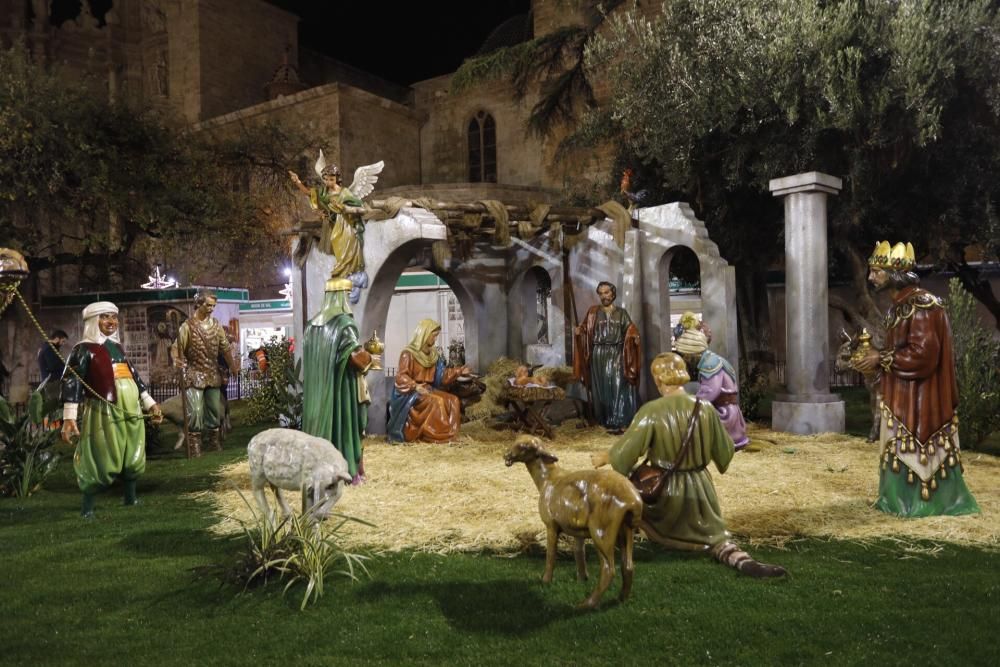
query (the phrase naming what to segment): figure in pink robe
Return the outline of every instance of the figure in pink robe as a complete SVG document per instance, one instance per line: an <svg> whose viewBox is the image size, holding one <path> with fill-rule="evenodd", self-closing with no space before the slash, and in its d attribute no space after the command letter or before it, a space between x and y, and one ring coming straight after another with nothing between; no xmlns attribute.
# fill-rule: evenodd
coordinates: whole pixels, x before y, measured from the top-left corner
<svg viewBox="0 0 1000 667"><path fill-rule="evenodd" d="M749 442L746 432L746 424L739 405L739 390L737 376L731 364L724 358L707 348L711 338L711 331L691 313L685 313L674 330L675 342L675 349L686 361L700 384L697 397L712 403L719 415L721 422L733 441L737 451L744 448Z"/></svg>

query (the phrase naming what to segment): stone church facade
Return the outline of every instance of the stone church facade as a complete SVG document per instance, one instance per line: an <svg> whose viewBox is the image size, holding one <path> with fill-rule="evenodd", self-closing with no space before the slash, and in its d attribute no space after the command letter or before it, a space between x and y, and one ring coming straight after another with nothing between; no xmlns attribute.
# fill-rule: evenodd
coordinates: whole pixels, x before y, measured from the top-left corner
<svg viewBox="0 0 1000 667"><path fill-rule="evenodd" d="M402 87L298 45L298 17L262 0L114 0L104 15L96 15L84 0L76 17L53 16L54 0L0 0L0 44L8 45L22 39L40 61L61 64L71 72L87 72L106 85L106 93L113 98L166 109L197 128L220 128L232 123L272 121L297 127L323 147L326 155L349 175L356 166L384 160L387 166L379 184L379 194L419 194L459 200L500 199L506 202L555 201L580 188L581 177L607 178L607 163L599 157L583 163L559 164L554 155L560 136L543 139L527 134L524 120L537 98L537 92L518 102L506 82L485 83L460 94L450 90L451 73ZM559 0L534 0L531 15L514 18L498 28L484 48L505 46L542 35L582 19L580 11Z"/></svg>

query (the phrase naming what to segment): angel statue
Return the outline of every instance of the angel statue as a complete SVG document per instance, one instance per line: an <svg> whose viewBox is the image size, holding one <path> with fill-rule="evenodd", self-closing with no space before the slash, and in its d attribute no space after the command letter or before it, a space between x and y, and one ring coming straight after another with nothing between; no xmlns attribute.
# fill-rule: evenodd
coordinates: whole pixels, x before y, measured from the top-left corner
<svg viewBox="0 0 1000 667"><path fill-rule="evenodd" d="M360 299L360 290L367 287L368 281L364 260L364 238L365 224L360 214L346 211L348 207L363 207L362 200L372 192L384 165L383 161L357 168L350 188L344 188L341 171L337 165L327 163L321 149L314 169L321 183L317 188L307 188L295 172L289 170L289 175L298 189L309 197L311 207L323 212L323 223L319 249L337 258L330 279L350 279L353 285L349 297L350 304L356 304Z"/></svg>

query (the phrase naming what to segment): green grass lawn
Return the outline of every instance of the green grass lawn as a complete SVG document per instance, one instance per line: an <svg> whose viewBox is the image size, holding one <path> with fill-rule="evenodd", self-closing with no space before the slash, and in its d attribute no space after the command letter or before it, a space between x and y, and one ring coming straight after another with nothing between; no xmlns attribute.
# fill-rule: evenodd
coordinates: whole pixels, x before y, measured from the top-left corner
<svg viewBox="0 0 1000 667"><path fill-rule="evenodd" d="M210 578L196 576L193 569L231 560L240 543L210 536L208 506L181 496L210 486L214 469L245 455L244 446L255 429L241 427L230 437L228 449L191 462L181 458L152 459L140 484L141 506L123 507L118 486L100 498L95 522L82 521L71 463L65 460L43 491L25 500L0 498L0 594L4 603L3 664L312 665L372 663L479 664L905 664L945 662L958 665L996 664L1000 650L1000 554L946 545L934 555L905 552L892 542L869 545L813 540L796 541L788 551L755 550L758 559L785 565L793 575L784 581L753 581L704 558L684 557L650 548L638 549L634 595L625 605L615 601L619 578L596 613L574 609L594 584L575 582L572 558L559 561L554 585L540 584L544 558L538 552L510 558L487 554L440 556L406 553L377 557L370 563L371 578L353 584L345 579L328 580L327 595L300 613L301 588L283 597L277 584L242 595Z"/></svg>

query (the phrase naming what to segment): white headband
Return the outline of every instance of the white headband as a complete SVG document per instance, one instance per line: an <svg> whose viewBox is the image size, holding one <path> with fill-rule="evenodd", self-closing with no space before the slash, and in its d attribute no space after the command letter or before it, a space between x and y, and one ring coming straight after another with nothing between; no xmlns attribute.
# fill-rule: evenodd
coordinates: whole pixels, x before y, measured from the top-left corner
<svg viewBox="0 0 1000 667"><path fill-rule="evenodd" d="M84 320L105 313L112 313L117 314L119 311L117 307L113 302L101 301L90 304L83 309L82 316Z"/></svg>

